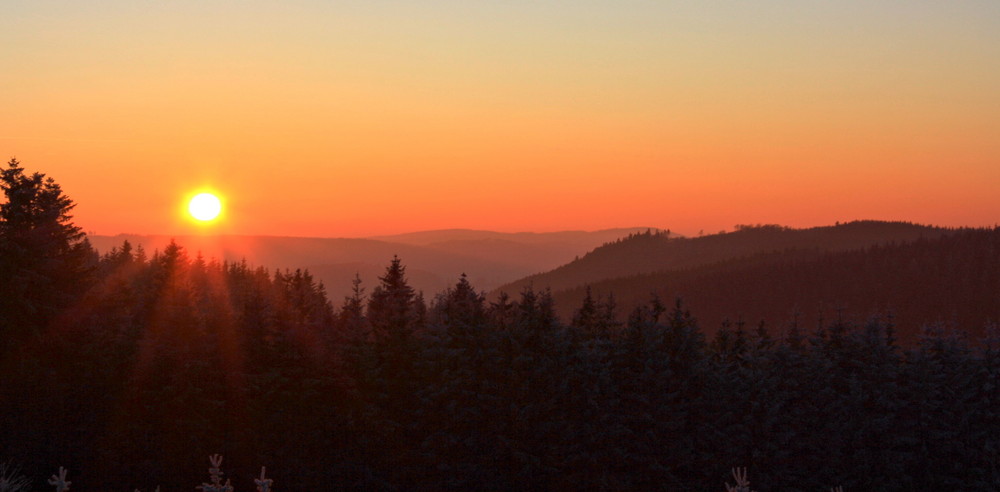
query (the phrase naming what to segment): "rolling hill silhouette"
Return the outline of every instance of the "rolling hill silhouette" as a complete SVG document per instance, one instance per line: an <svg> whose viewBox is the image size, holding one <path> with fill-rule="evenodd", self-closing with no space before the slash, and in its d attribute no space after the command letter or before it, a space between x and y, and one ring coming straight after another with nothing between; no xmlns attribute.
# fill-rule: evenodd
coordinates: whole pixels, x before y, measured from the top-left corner
<svg viewBox="0 0 1000 492"><path fill-rule="evenodd" d="M664 300L680 299L698 317L705 332L714 333L725 322L737 323L741 320L753 327L763 321L776 336L794 323L800 323L806 332L834 319L844 318L852 322L862 322L872 316L893 317L898 339L905 344L913 344L926 327L957 329L977 339L987 327L1000 319L1000 230L956 230L946 235L847 251L821 252L798 250L781 253L767 253L686 270L670 271L602 281L591 285L593 295L602 296L612 292L624 312L649 300L653 291ZM558 291L552 295L563 316L569 316L585 295L585 287Z"/></svg>
<svg viewBox="0 0 1000 492"><path fill-rule="evenodd" d="M913 344L926 326L958 329L977 338L987 326L1000 320L1000 229L945 229L898 223L858 222L832 227L797 230L774 227L755 227L713 237L678 240L642 234L600 248L583 259L535 278L534 289L545 287L538 280L554 279L557 286L583 276L579 266L592 255L594 264L606 268L614 262L639 268L643 260L652 265L678 265L670 269L621 275L588 283L593 297L603 298L612 293L622 319L637 306L648 303L654 293L667 304L678 298L700 321L701 328L710 336L727 322L732 326L743 323L748 331L763 322L773 335L779 335L795 322L806 331L839 318L860 323L872 316L892 316L900 342ZM586 286L553 289L554 302L563 319L570 319L586 294ZM578 277L550 275L567 270ZM649 256L636 259L636 253L650 251Z"/></svg>
<svg viewBox="0 0 1000 492"><path fill-rule="evenodd" d="M791 250L832 251L849 250L882 243L911 241L923 237L936 237L946 233L947 229L901 222L856 221L850 223L804 229L793 229L776 225L754 226L737 226L737 231L692 238L677 237L666 233L635 233L626 238L602 246L574 261L544 273L529 276L495 289L493 293L505 292L515 294L530 285L537 290L548 288L555 292L595 283L608 279L653 273L658 271L686 269L768 252L782 252Z"/></svg>

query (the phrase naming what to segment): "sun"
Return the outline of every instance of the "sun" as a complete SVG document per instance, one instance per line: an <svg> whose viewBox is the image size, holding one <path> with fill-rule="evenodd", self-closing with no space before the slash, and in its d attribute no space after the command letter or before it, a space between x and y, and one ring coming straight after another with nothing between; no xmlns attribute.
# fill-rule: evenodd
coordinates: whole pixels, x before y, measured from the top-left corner
<svg viewBox="0 0 1000 492"><path fill-rule="evenodd" d="M222 203L218 197L210 193L201 193L194 196L190 201L188 205L188 211L193 218L199 221L206 222L217 218L222 210Z"/></svg>

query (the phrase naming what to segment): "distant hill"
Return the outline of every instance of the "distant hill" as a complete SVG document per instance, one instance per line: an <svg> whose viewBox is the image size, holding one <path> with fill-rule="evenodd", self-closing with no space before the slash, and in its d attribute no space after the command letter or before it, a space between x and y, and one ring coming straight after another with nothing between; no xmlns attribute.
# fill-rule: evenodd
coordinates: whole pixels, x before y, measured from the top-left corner
<svg viewBox="0 0 1000 492"><path fill-rule="evenodd" d="M901 222L857 221L839 225L804 229L793 229L774 225L758 226L740 226L733 232L690 238L676 237L666 233L638 233L603 246L574 261L548 272L534 275L503 285L494 291L515 294L530 284L536 289L565 290L610 279L670 270L680 270L763 253L792 250L839 251L861 248L869 245L911 241L921 238L937 237L946 233L947 229Z"/></svg>
<svg viewBox="0 0 1000 492"><path fill-rule="evenodd" d="M523 244L562 245L578 249L582 249L581 254L590 250L599 245L648 230L660 231L656 228L640 227L610 229L594 231L563 231L543 233L526 232L512 233L506 233L491 231L463 229L450 229L414 232L395 235L370 237L369 239L425 246L454 242L501 241Z"/></svg>
<svg viewBox="0 0 1000 492"><path fill-rule="evenodd" d="M603 244L645 231L660 231L654 228L635 227L592 231L567 231L544 233L504 233L489 231L458 229L427 231L390 236L378 236L370 239L423 247L443 253L460 257L469 257L488 262L501 262L507 264L507 268L496 271L468 271L471 280L477 288L488 290L521 277L548 270L567 263Z"/></svg>
<svg viewBox="0 0 1000 492"><path fill-rule="evenodd" d="M815 328L821 318L828 322L842 315L859 322L872 315L894 314L899 340L912 343L925 325L941 324L979 335L987 323L1000 321L1000 232L1000 228L991 230L957 230L904 242L882 243L848 251L823 251L800 249L760 254L687 269L624 277L596 282L591 287L594 296L604 296L612 292L623 315L636 306L648 302L654 292L667 303L679 297L698 319L705 333L713 334L726 318L734 323L741 319L752 329L763 319L773 333L778 333L797 320L807 333ZM582 301L586 289L580 287L554 292L554 298L562 316L567 319Z"/></svg>
<svg viewBox="0 0 1000 492"><path fill-rule="evenodd" d="M135 246L143 245L148 254L162 250L173 238L193 256L200 252L204 257L230 261L246 260L253 265L276 269L306 268L326 286L330 298L336 305L349 293L355 273L360 274L365 288L370 290L395 254L404 261L412 285L429 297L454 284L460 274L465 273L477 288L487 290L522 277L564 264L602 244L648 228L629 228L590 232L577 231L546 233L506 233L460 230L422 232L378 238L313 238L258 236L141 236L137 235L87 236L97 251L104 253L128 240Z"/></svg>

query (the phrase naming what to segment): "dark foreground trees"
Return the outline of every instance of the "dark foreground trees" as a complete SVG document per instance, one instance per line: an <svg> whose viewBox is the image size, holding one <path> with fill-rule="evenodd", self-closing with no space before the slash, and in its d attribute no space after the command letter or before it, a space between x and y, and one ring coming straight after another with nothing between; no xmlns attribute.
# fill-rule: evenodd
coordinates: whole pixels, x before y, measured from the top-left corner
<svg viewBox="0 0 1000 492"><path fill-rule="evenodd" d="M824 490L839 483L849 490L989 489L997 484L995 451L1000 444L1000 344L994 337L974 346L956 334L930 331L916 347L895 346L888 322L876 319L862 325L831 323L803 336L795 329L782 336L734 325L707 342L682 306L666 309L656 301L634 313L627 324L605 336L588 336L555 320L546 294L526 290L517 299L489 303L463 280L433 300L405 345L379 335L366 320L384 315L370 306L363 317L338 317L309 276L193 259L174 246L143 261L126 246L102 258L103 281L87 296L89 310L64 327L64 342L46 344L26 367L4 369L1 449L38 478L58 463L70 467L80 490L129 487L182 489L199 479L205 452L225 453L233 482L247 490L260 464L290 489L441 490L717 489L732 465L748 466L757 490Z"/></svg>
<svg viewBox="0 0 1000 492"><path fill-rule="evenodd" d="M0 363L0 460L15 460L40 483L60 464L70 469L74 490L187 490L202 479L206 454L225 454L227 476L239 490L253 490L260 464L286 490L720 490L732 466L747 466L755 490L825 490L840 484L847 490L995 490L1000 484L1000 336L991 328L984 339L968 340L956 332L932 328L913 346L897 345L891 320L877 319L855 324L842 320L773 331L735 322L708 341L683 305L652 299L618 323L613 299L587 298L569 326L556 318L550 294L527 289L512 298L487 299L463 278L428 303L408 285L402 261L393 260L369 297L360 283L338 311L306 271L271 271L247 264L209 261L176 245L148 254L125 243L97 260L87 289L46 321L44 335L18 340L16 353ZM986 231L995 245L1000 231Z"/></svg>

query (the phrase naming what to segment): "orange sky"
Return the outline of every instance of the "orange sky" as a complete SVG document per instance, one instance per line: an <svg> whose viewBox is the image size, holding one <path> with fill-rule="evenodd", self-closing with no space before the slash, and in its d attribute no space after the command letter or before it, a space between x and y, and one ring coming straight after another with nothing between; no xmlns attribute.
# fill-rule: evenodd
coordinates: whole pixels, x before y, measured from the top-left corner
<svg viewBox="0 0 1000 492"><path fill-rule="evenodd" d="M1000 220L1000 4L994 1L816 2L764 0L757 2L385 2L199 2L12 0L0 7L0 152L55 178L78 204L74 220L88 232L184 234L198 229L181 217L182 199L201 187L218 190L228 203L225 218L209 230L229 233L310 236L356 236L453 227L515 231L650 226L691 234L729 229L738 222L811 226L862 218L902 220L948 225L994 225Z"/></svg>

